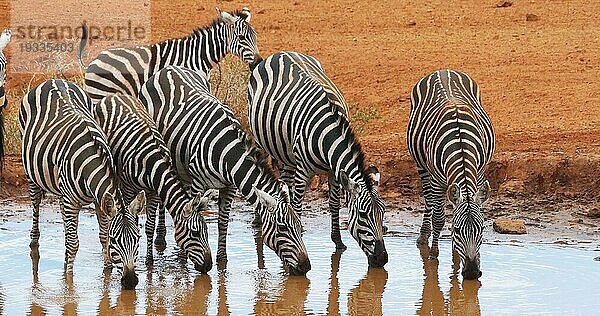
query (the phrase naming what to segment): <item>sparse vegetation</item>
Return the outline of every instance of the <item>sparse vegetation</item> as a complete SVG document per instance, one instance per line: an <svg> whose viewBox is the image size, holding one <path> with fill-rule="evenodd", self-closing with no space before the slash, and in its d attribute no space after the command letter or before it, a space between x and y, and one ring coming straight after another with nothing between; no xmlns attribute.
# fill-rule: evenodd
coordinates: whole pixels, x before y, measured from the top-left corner
<svg viewBox="0 0 600 316"><path fill-rule="evenodd" d="M212 93L231 108L242 125L245 131L249 133L249 129L247 117L247 85L249 77L249 67L237 57L229 55L210 72L210 80Z"/></svg>
<svg viewBox="0 0 600 316"><path fill-rule="evenodd" d="M366 128L369 123L375 120L381 119L382 117L377 106L373 105L370 105L366 107L361 107L358 105L354 104L349 106L351 111L354 107L359 109L353 115L351 120L354 132L359 135L363 133L367 128Z"/></svg>
<svg viewBox="0 0 600 316"><path fill-rule="evenodd" d="M50 53L42 60L34 60L28 64L12 66L7 67L11 70L7 75L7 83L6 92L9 104L3 113L4 117L5 135L5 150L7 155L19 155L21 151L21 138L18 120L18 113L23 96L29 92L31 88L46 80L55 78L68 80L74 82L78 85L84 86L84 75L83 70L76 60L69 61L71 58L66 52L60 53Z"/></svg>

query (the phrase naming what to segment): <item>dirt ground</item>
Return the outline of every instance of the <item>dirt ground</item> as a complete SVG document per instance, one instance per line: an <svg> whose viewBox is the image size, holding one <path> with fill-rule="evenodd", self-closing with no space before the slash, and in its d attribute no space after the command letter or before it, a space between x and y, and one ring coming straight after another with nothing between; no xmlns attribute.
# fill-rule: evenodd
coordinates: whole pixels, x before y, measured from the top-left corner
<svg viewBox="0 0 600 316"><path fill-rule="evenodd" d="M568 216L567 222L597 225L598 221L584 215L598 210L600 162L600 82L600 23L597 18L600 8L594 1L571 1L513 0L511 6L498 8L498 0L474 1L449 0L424 3L420 1L346 1L342 0L294 1L211 1L172 0L150 2L152 37L156 41L188 34L194 28L208 23L216 16L215 7L229 10L248 6L253 12L252 23L259 36L259 46L263 57L280 50L293 50L311 54L320 60L328 74L346 96L363 144L370 161L376 163L382 172L383 191L388 201L419 201L419 183L414 166L406 149L405 136L409 107L409 93L416 81L436 69L451 68L469 73L481 86L483 103L493 122L497 138L496 153L487 173L496 197L508 205L527 204L525 217L518 206L504 215L536 221L550 209ZM0 191L0 198L22 194L26 188L18 157L8 157ZM7 0L0 0L0 27L7 27L10 5ZM7 88L20 84L9 75Z"/></svg>

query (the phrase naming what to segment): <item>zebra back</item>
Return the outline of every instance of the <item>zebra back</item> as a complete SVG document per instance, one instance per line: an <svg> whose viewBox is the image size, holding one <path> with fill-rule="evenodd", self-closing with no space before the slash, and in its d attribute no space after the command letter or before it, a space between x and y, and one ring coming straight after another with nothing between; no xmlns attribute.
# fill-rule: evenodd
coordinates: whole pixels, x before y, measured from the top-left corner
<svg viewBox="0 0 600 316"><path fill-rule="evenodd" d="M208 77L210 70L229 53L233 53L249 64L256 63L260 58L257 45L257 36L255 31L249 23L251 16L249 9L245 8L231 13L219 11L219 16L210 25L196 29L189 35L185 37L167 40L156 44L126 48L116 48L103 51L88 65L85 76L86 90L96 104L102 97L115 93L121 93L133 96L137 95L141 86L151 76L158 71L170 65L182 66L196 71Z"/></svg>

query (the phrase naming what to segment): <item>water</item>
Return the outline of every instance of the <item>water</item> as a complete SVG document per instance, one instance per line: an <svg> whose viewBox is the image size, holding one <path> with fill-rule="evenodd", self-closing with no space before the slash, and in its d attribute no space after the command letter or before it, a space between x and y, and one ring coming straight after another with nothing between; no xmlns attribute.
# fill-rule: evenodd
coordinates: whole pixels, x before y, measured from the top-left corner
<svg viewBox="0 0 600 316"><path fill-rule="evenodd" d="M138 259L138 274L140 281L135 291L121 291L118 273L103 273L100 246L97 235L97 223L93 215L87 212L81 212L79 229L80 247L75 263L73 280L65 280L62 272L64 251L62 224L57 208L45 205L41 214L40 263L30 257L29 242L30 214L27 206L16 206L14 212L22 215L0 218L0 314L11 315L34 314L142 314L281 315L307 314L312 315L378 314L395 315L479 315L572 315L595 314L600 308L600 293L597 288L600 277L600 263L593 260L599 252L550 245L528 244L485 244L482 248L482 278L478 281L464 281L453 274L449 241L441 241L439 262L423 260L415 244L415 237L385 237L390 261L384 269L367 269L366 258L346 230L341 233L348 248L344 253L334 253L329 237L328 217L323 215L304 219L306 230L304 237L313 268L306 277L290 277L285 274L276 255L266 247L262 258L250 225L251 213L244 211L234 212L229 228L228 245L228 262L226 267L214 267L207 276L196 273L190 263L182 264L177 259L172 236L167 236L168 247L163 254L155 255L155 267L147 271L141 255ZM212 251L216 253L216 222L212 219L209 223ZM145 238L142 238L141 250L145 249Z"/></svg>

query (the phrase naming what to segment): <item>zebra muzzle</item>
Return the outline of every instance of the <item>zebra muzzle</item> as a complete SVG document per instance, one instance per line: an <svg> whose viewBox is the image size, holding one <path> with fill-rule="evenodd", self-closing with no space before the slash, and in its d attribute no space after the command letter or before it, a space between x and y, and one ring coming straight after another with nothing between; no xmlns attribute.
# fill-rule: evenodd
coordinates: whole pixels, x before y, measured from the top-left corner
<svg viewBox="0 0 600 316"><path fill-rule="evenodd" d="M470 280L474 280L477 279L482 276L482 272L480 271L479 266L476 260L467 260L467 261L461 273L464 279Z"/></svg>
<svg viewBox="0 0 600 316"><path fill-rule="evenodd" d="M375 243L375 247L374 254L369 256L368 257L369 266L372 267L383 267L388 261L388 254L385 248L385 245L383 239L381 240L377 240Z"/></svg>
<svg viewBox="0 0 600 316"><path fill-rule="evenodd" d="M126 269L121 280L121 284L124 290L131 290L135 289L135 288L138 283L138 278L135 272L136 271Z"/></svg>

